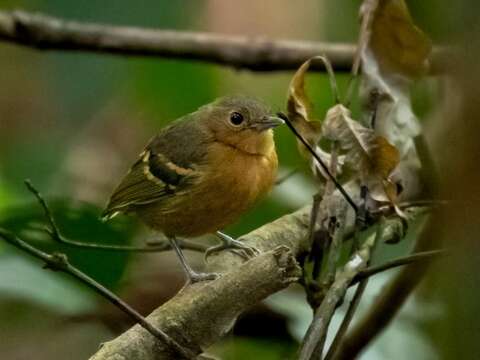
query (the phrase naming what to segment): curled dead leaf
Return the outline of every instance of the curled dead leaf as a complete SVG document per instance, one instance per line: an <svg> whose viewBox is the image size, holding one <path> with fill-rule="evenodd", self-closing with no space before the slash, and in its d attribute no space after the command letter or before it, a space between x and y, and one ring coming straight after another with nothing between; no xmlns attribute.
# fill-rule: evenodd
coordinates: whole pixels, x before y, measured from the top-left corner
<svg viewBox="0 0 480 360"><path fill-rule="evenodd" d="M319 62L323 63L326 69L330 79L331 90L337 102L338 96L337 86L332 67L328 59L322 56L317 56L309 59L303 63L294 75L289 85L287 101L287 113L290 121L297 131L310 146L323 162L327 164L330 162L330 154L324 151L318 146L321 136L321 122L315 119L312 110L312 103L306 92L305 85L305 76L312 63ZM301 141L297 139L297 144L299 151L303 157L311 161L312 170L317 178L327 179L328 177L324 170L313 160L311 154L306 148ZM339 171L343 161L342 157L337 160L339 165L337 170Z"/></svg>
<svg viewBox="0 0 480 360"><path fill-rule="evenodd" d="M340 149L346 151L346 156L345 161L351 165L367 183L371 177L382 179L386 179L397 165L399 161L399 155L398 150L383 137L376 134L373 129L365 127L358 122L352 119L350 112L345 106L338 104L329 110L323 123L322 130L325 137L333 141L338 142Z"/></svg>
<svg viewBox="0 0 480 360"><path fill-rule="evenodd" d="M378 4L373 11L373 15L370 26L370 34L369 47L372 51L380 66L382 72L395 72L410 78L419 76L425 74L429 66L428 60L432 47L431 41L414 23L407 6L404 0L378 0Z"/></svg>
<svg viewBox="0 0 480 360"><path fill-rule="evenodd" d="M362 66L362 77L360 91L360 98L365 110L370 114L374 108L375 118L373 127L378 134L383 136L398 149L403 164L395 170L395 177L402 180L406 177L412 179L408 192L404 192L402 196L406 196L419 186L416 172L420 166L414 140L421 132L420 124L412 109L409 89L413 80L426 73L429 66L429 58L432 46L431 41L415 24L404 0L364 0L360 12L362 23L362 30L360 36L358 54L361 58Z"/></svg>
<svg viewBox="0 0 480 360"><path fill-rule="evenodd" d="M350 112L345 106L338 104L329 110L323 123L322 130L324 136L332 141L336 141L341 150L345 151L345 162L349 164L357 173L360 179L361 183L367 186L370 195L374 200L382 202L389 202L398 210L398 214L403 217L403 214L397 205L397 188L395 183L390 179L390 175L399 163L400 159L398 150L383 137L375 133L373 129L365 127L358 122L352 119Z"/></svg>
<svg viewBox="0 0 480 360"><path fill-rule="evenodd" d="M313 118L312 111L312 104L305 90L305 76L311 64L312 60L311 58L301 65L294 75L289 85L287 103L287 115L293 125L304 139L313 147L315 147L320 139L321 135L321 123ZM310 156L303 144L299 143L299 150L305 158L310 158Z"/></svg>

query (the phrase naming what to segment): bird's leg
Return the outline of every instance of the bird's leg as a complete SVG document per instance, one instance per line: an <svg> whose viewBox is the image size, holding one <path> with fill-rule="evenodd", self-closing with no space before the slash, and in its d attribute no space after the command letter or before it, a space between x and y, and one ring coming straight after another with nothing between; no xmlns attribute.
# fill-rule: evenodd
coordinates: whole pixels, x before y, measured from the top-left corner
<svg viewBox="0 0 480 360"><path fill-rule="evenodd" d="M235 253L243 257L247 260L261 253L257 248L247 245L240 241L236 240L229 236L219 231L217 231L215 235L223 242L218 245L213 246L207 249L205 253L205 260L210 254L227 249L231 249Z"/></svg>
<svg viewBox="0 0 480 360"><path fill-rule="evenodd" d="M195 283L197 282L216 279L219 275L215 273L198 273L193 270L188 264L175 238L170 236L169 241L171 246L174 250L179 258L185 273L187 277L187 283Z"/></svg>

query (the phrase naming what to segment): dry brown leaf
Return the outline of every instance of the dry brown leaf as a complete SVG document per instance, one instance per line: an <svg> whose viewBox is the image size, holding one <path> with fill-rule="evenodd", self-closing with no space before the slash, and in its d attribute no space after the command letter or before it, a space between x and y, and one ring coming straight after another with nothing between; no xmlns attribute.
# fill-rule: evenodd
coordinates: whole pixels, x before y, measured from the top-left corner
<svg viewBox="0 0 480 360"><path fill-rule="evenodd" d="M318 145L321 135L321 123L314 119L312 112L312 104L305 90L305 77L310 65L314 62L319 62L323 63L330 78L331 90L336 100L338 98L337 87L332 67L329 61L325 57L319 56L315 56L303 63L294 75L290 83L288 91L287 106L288 117L295 128L298 132L322 160L326 164L330 164L330 154L322 150ZM313 173L318 178L327 179L328 177L323 168L318 165L304 145L297 139L298 148L303 157L310 160ZM337 171L340 172L340 168L343 161L343 157L338 158L338 167Z"/></svg>
<svg viewBox="0 0 480 360"><path fill-rule="evenodd" d="M311 64L312 60L311 58L301 65L294 75L290 83L288 92L287 107L288 117L301 136L314 148L317 144L321 135L321 123L313 119L311 102L305 90L305 76ZM305 148L303 144L299 143L299 149L303 156L310 159L310 155Z"/></svg>
<svg viewBox="0 0 480 360"><path fill-rule="evenodd" d="M369 47L372 51L380 66L382 72L392 72L399 73L410 78L419 76L425 73L428 69L429 64L428 61L432 46L431 42L427 36L415 25L404 0L379 0L371 21Z"/></svg>
<svg viewBox="0 0 480 360"><path fill-rule="evenodd" d="M349 111L345 106L338 104L328 111L322 128L324 136L333 141L337 141L341 149L346 151L346 162L350 164L360 175L366 183L372 178L382 180L387 178L397 165L399 161L399 154L396 148L392 145L384 138L376 134L372 129L364 127L358 122L353 120Z"/></svg>
<svg viewBox="0 0 480 360"><path fill-rule="evenodd" d="M375 130L378 134L383 136L399 150L402 163L391 176L402 182L406 178L413 179L407 191L403 192L402 196L408 196L415 192L418 187L417 174L420 165L413 139L420 134L421 129L420 124L412 109L409 90L413 80L426 72L432 45L427 36L415 25L404 0L364 0L360 13L362 20L362 32L359 37L365 42L359 51L362 62L362 80L360 90L360 97L367 111L373 94L377 93L381 95L375 106Z"/></svg>
<svg viewBox="0 0 480 360"><path fill-rule="evenodd" d="M389 177L380 181L376 181L370 182L367 186L369 190L369 196L374 200L378 202L386 203L390 203L393 207L396 213L402 218L407 219L406 214L399 208L398 203L399 203L398 196L398 191L397 184Z"/></svg>
<svg viewBox="0 0 480 360"><path fill-rule="evenodd" d="M396 167L400 160L399 154L398 150L383 137L379 135L375 135L373 143L374 145L372 150L371 157L374 162L372 165L371 173L377 175L383 179L386 179Z"/></svg>
<svg viewBox="0 0 480 360"><path fill-rule="evenodd" d="M327 113L322 129L323 135L327 138L338 143L341 150L346 151L345 161L356 171L360 178L362 184L366 185L369 190L370 197L377 201L384 202L389 202L398 210L398 214L403 217L404 215L397 206L397 188L389 176L399 163L400 158L398 150L383 137L375 133L375 131L362 125L358 122L352 119L350 112L345 106L340 104L331 108Z"/></svg>
<svg viewBox="0 0 480 360"><path fill-rule="evenodd" d="M415 44L408 48L405 41L401 41L403 33L422 33L413 23L404 2L397 0L364 0L360 12L362 19L362 31L359 38L359 51L362 62L362 78L360 90L360 98L369 114L372 110L369 105L372 99L372 94L379 94L380 98L375 102L376 120L374 127L378 134L382 135L399 150L402 159L416 157L415 147L412 139L420 133L420 126L418 120L412 110L409 94L409 86L411 82L410 73L418 74L422 72L427 61L427 55L416 62L405 62L417 69L414 71L401 71L405 64L403 59L411 57L410 52L415 53ZM420 53L425 53L422 49L422 44L429 43L428 39L423 41L419 40ZM401 24L397 30L397 21ZM393 65L394 61L398 61L398 65Z"/></svg>

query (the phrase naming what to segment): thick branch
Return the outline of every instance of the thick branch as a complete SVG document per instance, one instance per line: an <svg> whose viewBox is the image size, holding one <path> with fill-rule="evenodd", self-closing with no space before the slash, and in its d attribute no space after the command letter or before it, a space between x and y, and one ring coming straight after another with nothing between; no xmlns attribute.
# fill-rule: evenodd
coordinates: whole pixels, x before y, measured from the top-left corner
<svg viewBox="0 0 480 360"><path fill-rule="evenodd" d="M85 51L136 56L154 56L207 62L256 71L272 71L297 69L307 59L320 54L328 57L336 71L350 71L356 46L349 44L333 44L305 41L273 40L261 37L232 36L208 33L158 30L121 26L114 26L68 21L48 16L20 11L0 11L0 40L38 49L47 50ZM447 71L450 54L444 49L436 49L432 55L432 72L437 73ZM325 70L322 64L311 65L314 70Z"/></svg>
<svg viewBox="0 0 480 360"><path fill-rule="evenodd" d="M304 248L307 242L307 235L310 207L306 207L296 212L283 217L244 236L243 240L248 244L266 252L243 264L240 256L225 251L211 256L208 266L210 270L224 273L219 279L209 282L199 283L185 288L173 298L150 314L147 319L152 325L163 330L178 343L192 351L198 353L198 349L207 347L216 341L232 327L237 316L259 301L284 288L298 279L301 271L294 259ZM139 358L145 360L169 359L169 355L164 346L139 326L135 326L115 339L105 344L90 360L121 359Z"/></svg>

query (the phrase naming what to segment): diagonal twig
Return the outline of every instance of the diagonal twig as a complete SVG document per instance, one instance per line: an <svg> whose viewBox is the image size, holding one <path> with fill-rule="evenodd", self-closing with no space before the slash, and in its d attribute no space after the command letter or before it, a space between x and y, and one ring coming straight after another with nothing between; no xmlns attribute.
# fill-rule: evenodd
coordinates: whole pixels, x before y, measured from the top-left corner
<svg viewBox="0 0 480 360"><path fill-rule="evenodd" d="M427 271L431 263L430 261L415 261L410 263L410 266L405 267L386 284L379 295L375 300L368 312L360 318L356 325L351 329L344 339L337 353L336 360L351 359L359 355L363 350L391 321L419 283ZM423 251L431 250L436 239L430 235L431 231L427 226L418 237L414 246L413 254ZM430 223L429 226L435 226Z"/></svg>
<svg viewBox="0 0 480 360"><path fill-rule="evenodd" d="M45 230L54 241L67 245L83 248L88 248L96 250L136 252L159 252L171 250L171 245L167 242L162 242L158 244L145 246L112 245L80 242L64 238L58 227L51 211L46 201L38 190L33 185L30 180L25 180L24 182L29 191L34 195L42 208L49 226ZM204 252L208 247L202 244L187 241L180 239L178 241L180 247L184 249L202 252Z"/></svg>
<svg viewBox="0 0 480 360"><path fill-rule="evenodd" d="M135 321L155 337L169 346L177 355L187 359L193 359L196 357L189 350L185 349L161 330L155 327L151 324L140 314L112 292L77 268L70 264L66 255L59 253L48 254L36 248L22 240L18 237L5 229L0 228L0 237L10 244L27 253L46 262L45 268L55 271L61 271L75 278L105 298L123 311Z"/></svg>
<svg viewBox="0 0 480 360"><path fill-rule="evenodd" d="M321 358L329 325L338 303L342 300L351 282L358 272L365 268L370 257L370 251L375 241L376 236L373 233L364 243L358 251L354 253L341 272L338 273L334 282L328 291L320 306L315 313L314 317L301 345L299 359L304 360L318 359Z"/></svg>
<svg viewBox="0 0 480 360"><path fill-rule="evenodd" d="M382 264L370 267L363 270L356 276L352 282L352 285L362 281L362 280L377 274L397 267L411 264L420 261L426 261L435 259L449 254L447 250L439 249L440 250L435 250L419 252L406 256L397 258L386 262Z"/></svg>
<svg viewBox="0 0 480 360"><path fill-rule="evenodd" d="M360 283L355 291L354 295L348 306L346 313L335 336L333 341L325 356L325 360L331 360L335 356L342 341L348 329L360 302L361 297L362 297L367 286L369 278L367 277L359 281ZM382 217L376 229L375 239L374 243L370 252L373 253L376 246L381 240L385 224ZM367 260L366 266L368 266L372 260L372 255ZM352 286L353 280L352 281L349 286Z"/></svg>
<svg viewBox="0 0 480 360"><path fill-rule="evenodd" d="M346 313L331 345L325 356L325 360L329 360L333 359L336 354L345 334L351 322L360 302L360 300L363 295L367 285L368 285L368 278L361 280L358 286L351 301L350 302Z"/></svg>
<svg viewBox="0 0 480 360"><path fill-rule="evenodd" d="M354 210L357 214L357 206L350 196L343 187L330 172L327 166L314 150L311 147L308 143L295 128L291 122L286 115L282 113L278 113L278 116L282 118L285 122L289 128L294 134L298 138L311 154L322 168L325 172L330 180L334 183L336 187L345 199Z"/></svg>

